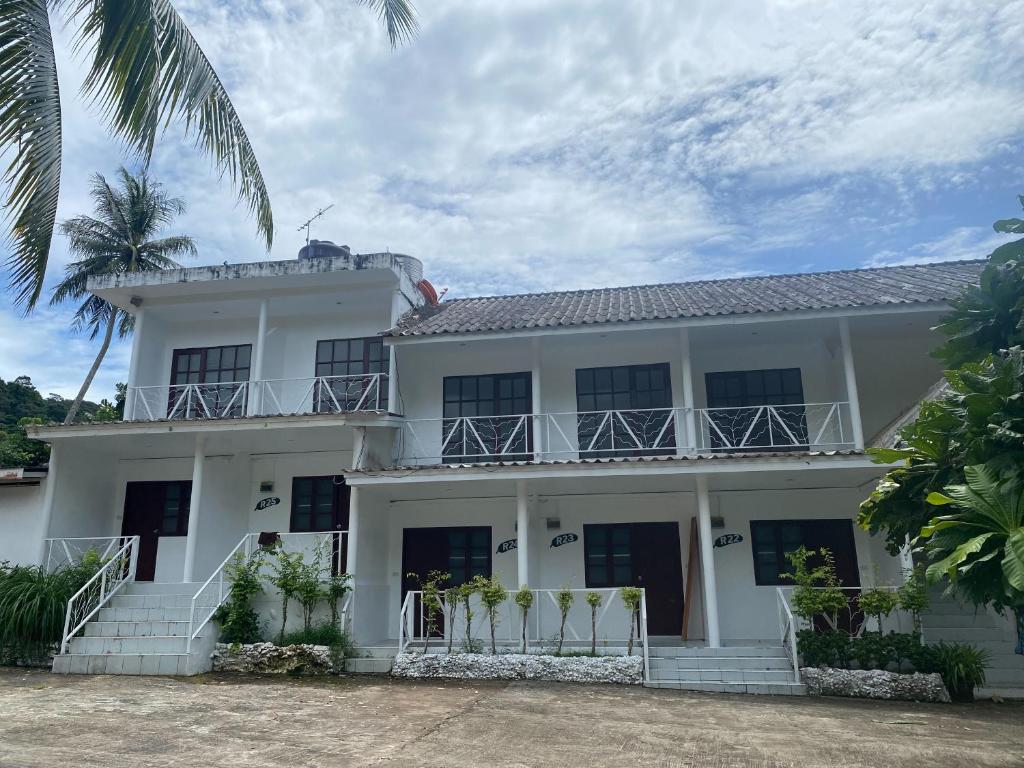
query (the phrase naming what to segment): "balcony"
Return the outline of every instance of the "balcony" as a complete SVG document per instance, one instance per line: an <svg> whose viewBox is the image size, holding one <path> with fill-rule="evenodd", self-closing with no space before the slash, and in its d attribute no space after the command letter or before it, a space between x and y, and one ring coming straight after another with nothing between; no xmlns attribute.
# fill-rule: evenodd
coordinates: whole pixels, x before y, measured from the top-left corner
<svg viewBox="0 0 1024 768"><path fill-rule="evenodd" d="M672 408L467 417L440 419L410 419L404 423L398 463L404 465L432 465L512 461L567 460L685 455L695 453L743 453L849 449L855 447L847 402L702 409Z"/></svg>
<svg viewBox="0 0 1024 768"><path fill-rule="evenodd" d="M314 414L335 414L387 410L388 375L375 374L232 382L179 384L128 388L125 419L133 421L184 420L204 419L208 420L240 418L246 416L268 416Z"/></svg>

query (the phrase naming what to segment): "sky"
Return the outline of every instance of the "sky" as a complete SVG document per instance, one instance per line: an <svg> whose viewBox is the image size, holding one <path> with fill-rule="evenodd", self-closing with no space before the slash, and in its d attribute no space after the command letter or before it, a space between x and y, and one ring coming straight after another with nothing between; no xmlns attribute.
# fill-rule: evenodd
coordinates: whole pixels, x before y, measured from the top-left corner
<svg viewBox="0 0 1024 768"><path fill-rule="evenodd" d="M191 206L168 232L190 234L200 247L192 265L294 258L304 238L298 226L319 208L334 204L311 233L363 252L391 250L423 259L427 277L451 297L634 284L984 257L1003 240L990 228L993 220L1019 215L1024 182L1024 0L843 0L515 0L419 0L419 36L394 52L372 12L350 0L238 0L221 3L179 0L176 5L221 76L248 131L271 194L276 228L273 248L268 254L244 208L174 123L160 139L150 172ZM67 329L73 307L41 307L27 318L14 311L8 293L0 304L0 378L30 375L41 393L75 394L99 345ZM64 122L64 161L58 219L89 212L88 176L136 163L79 95L85 61L72 53L72 29L56 29ZM114 344L88 396L113 397L115 382L127 380L129 343ZM51 253L47 284L57 280L69 256L59 237Z"/></svg>

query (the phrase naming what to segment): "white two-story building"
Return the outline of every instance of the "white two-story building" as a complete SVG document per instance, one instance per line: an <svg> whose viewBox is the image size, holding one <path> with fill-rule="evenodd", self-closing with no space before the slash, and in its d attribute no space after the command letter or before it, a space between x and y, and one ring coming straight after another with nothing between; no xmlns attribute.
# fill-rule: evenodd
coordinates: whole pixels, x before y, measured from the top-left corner
<svg viewBox="0 0 1024 768"><path fill-rule="evenodd" d="M98 641L131 632L118 624L158 616L98 611L76 617L93 625L57 659L65 671L197 672L215 628L204 621L223 596L224 560L278 536L327 542L336 568L354 574L346 620L358 646L387 649L422 635L414 574L446 570L457 584L477 574L495 575L512 590L526 584L539 591L529 642L544 644L558 631L551 589L605 590L601 642L621 646L630 618L615 618L614 590L628 584L645 588L643 632L653 646L776 647L785 644L778 592L788 553L800 545L831 548L845 587L900 583L902 562L853 524L857 508L882 472L863 450L941 377L932 327L962 287L978 279L980 261L438 301L415 258L389 254L360 255L316 241L298 260L142 273L92 281L92 292L136 316L124 422L40 427L32 433L53 446L41 517L46 536L37 556L57 560L106 536L113 550L131 541L136 601L123 609L177 608L164 635L183 639L149 660L142 642L112 650ZM588 612L569 640L589 640L589 610L578 600L573 612ZM509 641L520 636L511 610L501 630Z"/></svg>

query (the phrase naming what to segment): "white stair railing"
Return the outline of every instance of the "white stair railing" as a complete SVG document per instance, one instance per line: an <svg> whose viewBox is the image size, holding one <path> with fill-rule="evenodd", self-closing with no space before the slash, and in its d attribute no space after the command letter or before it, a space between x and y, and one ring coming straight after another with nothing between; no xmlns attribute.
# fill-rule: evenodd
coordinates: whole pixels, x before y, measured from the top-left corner
<svg viewBox="0 0 1024 768"><path fill-rule="evenodd" d="M190 653L192 641L196 639L203 628L210 622L217 610L225 601L230 593L230 585L225 582L227 568L240 553L246 559L252 554L252 534L247 533L242 538L192 597L190 604L188 637L185 650Z"/></svg>
<svg viewBox="0 0 1024 768"><path fill-rule="evenodd" d="M796 683L800 683L800 674L796 636L797 628L796 620L782 587L777 587L776 592L779 617L780 640L787 650L790 662L793 668Z"/></svg>
<svg viewBox="0 0 1024 768"><path fill-rule="evenodd" d="M71 640L121 588L127 582L135 579L139 537L133 536L128 539L103 565L98 572L85 583L82 588L69 599L67 606L63 634L59 650L60 655L68 654Z"/></svg>
<svg viewBox="0 0 1024 768"><path fill-rule="evenodd" d="M78 537L46 538L46 555L44 559L44 570L49 571L62 567L78 565L88 553L95 552L102 561L110 557L119 549L126 544L129 537L121 536L110 537Z"/></svg>

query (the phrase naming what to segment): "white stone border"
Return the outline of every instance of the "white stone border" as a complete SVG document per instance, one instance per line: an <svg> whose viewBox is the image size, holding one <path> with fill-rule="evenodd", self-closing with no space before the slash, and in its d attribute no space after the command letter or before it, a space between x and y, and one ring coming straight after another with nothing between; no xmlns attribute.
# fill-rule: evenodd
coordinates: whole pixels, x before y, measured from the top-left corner
<svg viewBox="0 0 1024 768"><path fill-rule="evenodd" d="M949 703L950 699L940 675L935 673L928 674L914 673L907 674L876 670L848 670L832 668L801 667L801 682L805 684L809 695L854 697L875 699Z"/></svg>
<svg viewBox="0 0 1024 768"><path fill-rule="evenodd" d="M428 678L516 680L521 679L564 682L607 683L637 685L643 684L643 661L641 656L604 656L588 657L521 654L438 654L402 653L396 657L391 674L396 677L421 679Z"/></svg>

